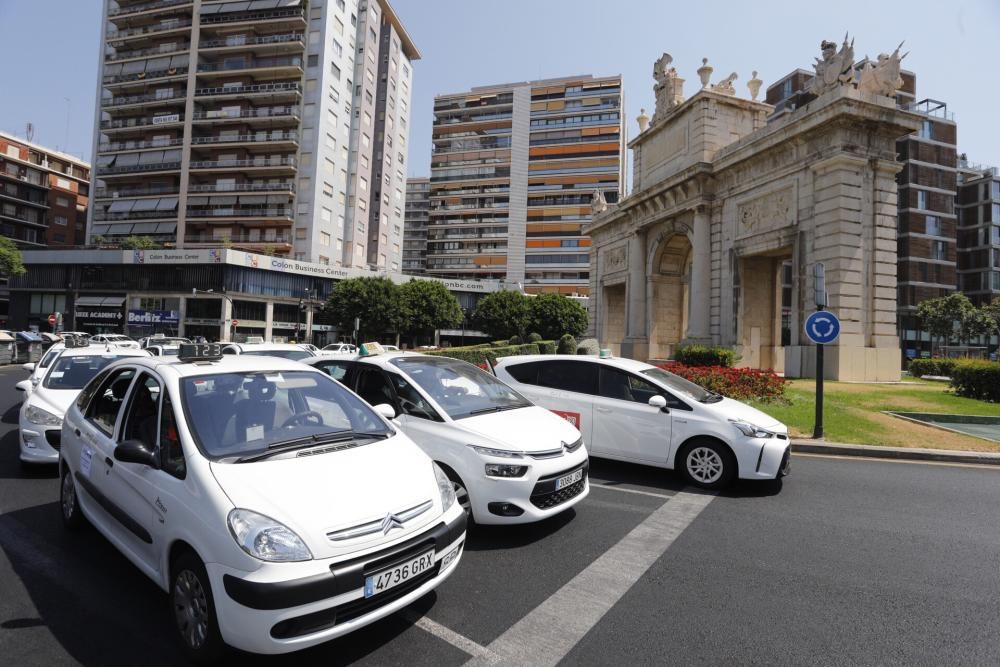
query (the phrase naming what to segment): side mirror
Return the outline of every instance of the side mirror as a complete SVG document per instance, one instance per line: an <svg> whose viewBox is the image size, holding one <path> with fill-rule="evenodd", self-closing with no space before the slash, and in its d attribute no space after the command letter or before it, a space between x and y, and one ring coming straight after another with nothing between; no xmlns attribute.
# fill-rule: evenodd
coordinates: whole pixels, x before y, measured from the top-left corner
<svg viewBox="0 0 1000 667"><path fill-rule="evenodd" d="M373 406L373 409L381 416L387 420L393 420L396 416L395 408L391 405L386 403L383 403Z"/></svg>
<svg viewBox="0 0 1000 667"><path fill-rule="evenodd" d="M155 469L159 469L159 462L154 452L148 448L146 444L139 440L125 440L114 449L114 458L120 462L143 464Z"/></svg>
<svg viewBox="0 0 1000 667"><path fill-rule="evenodd" d="M30 373L34 371L36 367L36 363L28 362L30 363L26 363L22 364L22 368L26 371Z"/></svg>
<svg viewBox="0 0 1000 667"><path fill-rule="evenodd" d="M652 407L662 410L666 410L667 403L665 398L659 395L655 395L649 398L648 404Z"/></svg>
<svg viewBox="0 0 1000 667"><path fill-rule="evenodd" d="M27 392L29 386L28 381L20 381L15 384L15 389L23 392Z"/></svg>

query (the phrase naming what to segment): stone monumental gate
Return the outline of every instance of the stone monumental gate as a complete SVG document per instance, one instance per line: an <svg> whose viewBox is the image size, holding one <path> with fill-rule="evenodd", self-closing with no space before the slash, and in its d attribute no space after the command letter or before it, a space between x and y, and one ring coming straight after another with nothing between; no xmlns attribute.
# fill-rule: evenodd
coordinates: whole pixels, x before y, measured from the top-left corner
<svg viewBox="0 0 1000 667"><path fill-rule="evenodd" d="M899 84L899 52L859 68L846 41L841 49L825 41L808 103L780 112L756 99L762 82L755 76L748 84L753 100L734 95L735 73L712 86L707 59L698 71L702 87L685 101L680 80L667 53L654 66L656 110L651 122L644 112L639 118L640 133L630 144L634 159L633 192L612 207L595 195L591 258L591 329L602 345L621 355L638 359L666 359L678 343L696 342L733 346L741 356L740 365L774 369L791 377L814 376L814 352L803 331L803 321L814 308L814 264L824 263L829 308L843 321L840 339L826 350L825 378L873 382L899 379L901 362L896 327L897 187L896 139L919 129L919 117L896 108L893 96Z"/></svg>

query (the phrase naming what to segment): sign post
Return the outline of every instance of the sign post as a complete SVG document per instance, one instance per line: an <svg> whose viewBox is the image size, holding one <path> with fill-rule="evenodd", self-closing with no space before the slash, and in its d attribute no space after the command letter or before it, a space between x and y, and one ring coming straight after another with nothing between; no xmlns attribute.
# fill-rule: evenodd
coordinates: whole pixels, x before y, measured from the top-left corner
<svg viewBox="0 0 1000 667"><path fill-rule="evenodd" d="M805 321L805 332L808 338L816 344L816 398L814 438L823 438L824 349L826 344L834 342L840 334L840 320L832 313L824 310L822 305L818 310L810 315Z"/></svg>

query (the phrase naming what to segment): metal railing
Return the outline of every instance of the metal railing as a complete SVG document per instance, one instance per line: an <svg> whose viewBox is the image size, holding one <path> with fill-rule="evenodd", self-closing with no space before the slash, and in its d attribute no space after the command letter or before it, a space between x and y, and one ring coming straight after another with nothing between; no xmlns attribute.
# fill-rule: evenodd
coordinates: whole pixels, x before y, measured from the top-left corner
<svg viewBox="0 0 1000 667"><path fill-rule="evenodd" d="M181 52L188 51L191 45L186 43L167 51L163 51L159 46L140 49L136 49L124 51L120 51L112 54L108 53L105 54L105 62L107 63L152 55L163 56L174 54Z"/></svg>
<svg viewBox="0 0 1000 667"><path fill-rule="evenodd" d="M215 160L190 161L190 169L218 168L239 167L266 167L285 166L296 167L296 160L294 157L283 157L278 159L268 158L237 159Z"/></svg>
<svg viewBox="0 0 1000 667"><path fill-rule="evenodd" d="M111 188L97 188L94 192L94 198L100 199L105 198L124 198L155 195L174 195L179 193L179 186L147 186L149 187L109 189Z"/></svg>
<svg viewBox="0 0 1000 667"><path fill-rule="evenodd" d="M298 132L292 131L287 131L279 133L270 133L262 135L254 134L245 134L229 137L218 136L202 137L192 137L192 143L196 145L206 145L226 143L259 143L283 141L292 141L297 142L299 138Z"/></svg>
<svg viewBox="0 0 1000 667"><path fill-rule="evenodd" d="M188 4L193 4L191 0L153 0L151 1L138 4L132 4L117 8L109 8L108 13L109 17L121 16L153 9L159 9Z"/></svg>
<svg viewBox="0 0 1000 667"><path fill-rule="evenodd" d="M157 139L144 141L116 142L98 145L97 152L113 152L151 148L160 148L176 146L183 144L183 138L179 137L165 140L161 139Z"/></svg>
<svg viewBox="0 0 1000 667"><path fill-rule="evenodd" d="M112 129L133 128L154 126L158 126L175 123L179 123L183 122L183 116L177 113L178 119L164 122L155 122L156 117L140 118L129 118L125 119L101 121L100 129Z"/></svg>
<svg viewBox="0 0 1000 667"><path fill-rule="evenodd" d="M107 32L105 36L108 42L120 41L132 37L178 29L192 26L192 19L178 19L178 20L147 26L139 27Z"/></svg>
<svg viewBox="0 0 1000 667"><path fill-rule="evenodd" d="M102 99L102 107L107 108L118 106L137 104L142 104L152 102L167 102L184 99L186 95L182 92L166 97L162 95L154 93L140 95L126 96L120 96Z"/></svg>
<svg viewBox="0 0 1000 667"><path fill-rule="evenodd" d="M286 107L268 108L263 108L242 110L239 114L230 114L224 113L220 110L202 111L194 111L192 118L195 120L209 120L242 119L267 118L291 116L298 117L298 109L295 107Z"/></svg>
<svg viewBox="0 0 1000 667"><path fill-rule="evenodd" d="M119 166L113 165L109 167L97 167L97 174L101 175L139 173L153 171L179 170L181 167L181 161L177 161Z"/></svg>
<svg viewBox="0 0 1000 667"><path fill-rule="evenodd" d="M119 212L115 213L110 212L102 213L95 212L94 217L94 222L106 222L139 219L175 219L177 215L176 209L159 211L158 210L146 211Z"/></svg>
<svg viewBox="0 0 1000 667"><path fill-rule="evenodd" d="M227 193L250 192L268 192L291 193L295 193L295 187L294 183L238 183L234 184L189 184L188 193Z"/></svg>
<svg viewBox="0 0 1000 667"><path fill-rule="evenodd" d="M217 39L204 40L199 43L199 49L203 49L224 47L233 47L277 44L297 42L304 42L304 35L300 33L287 33L283 34L261 36L250 38L240 36Z"/></svg>
<svg viewBox="0 0 1000 667"><path fill-rule="evenodd" d="M200 21L202 25L207 25L238 22L272 20L282 18L305 17L304 8L288 8L250 12L230 12L223 14L202 15Z"/></svg>
<svg viewBox="0 0 1000 667"><path fill-rule="evenodd" d="M168 77L184 75L190 69L186 66L172 68L150 72L139 72L134 74L107 76L103 77L103 85L109 85L137 81L144 81Z"/></svg>
<svg viewBox="0 0 1000 667"><path fill-rule="evenodd" d="M222 86L195 88L195 96L233 95L248 94L261 94L281 92L296 92L301 93L302 85L297 82L281 82L277 83L255 84L228 87Z"/></svg>
<svg viewBox="0 0 1000 667"><path fill-rule="evenodd" d="M250 208L228 207L214 208L188 207L186 216L190 218L233 217L250 218L273 218L277 217L292 218L294 210L290 207L262 208Z"/></svg>
<svg viewBox="0 0 1000 667"><path fill-rule="evenodd" d="M248 235L231 235L224 237L216 237L213 235L202 234L186 236L184 240L185 244L213 244L220 246L227 243L236 244L258 244L262 245L271 244L291 244L292 240L290 236L277 236L269 239L259 238L253 238Z"/></svg>
<svg viewBox="0 0 1000 667"><path fill-rule="evenodd" d="M297 67L301 69L303 60L299 57L275 57L273 58L263 58L234 62L199 63L197 72L203 73L266 68L291 67Z"/></svg>

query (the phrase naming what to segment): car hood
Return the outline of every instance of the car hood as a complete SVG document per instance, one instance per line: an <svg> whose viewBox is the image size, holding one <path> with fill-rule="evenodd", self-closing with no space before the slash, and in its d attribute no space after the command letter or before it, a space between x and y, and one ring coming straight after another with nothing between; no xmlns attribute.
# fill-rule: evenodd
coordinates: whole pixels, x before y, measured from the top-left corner
<svg viewBox="0 0 1000 667"><path fill-rule="evenodd" d="M34 390L26 400L28 405L43 409L64 419L67 412L79 394L81 390L71 390L65 389L59 390L47 389L39 387Z"/></svg>
<svg viewBox="0 0 1000 667"><path fill-rule="evenodd" d="M211 467L217 481L235 506L260 513L282 522L302 538L316 558L331 557L390 542L409 536L439 519L442 513L439 492L430 459L404 435L398 434L389 439L338 451L290 458L272 459L241 464L212 462ZM429 501L433 501L431 508L386 535L381 531L351 540L333 541L326 537L329 533L384 519L389 512L397 513Z"/></svg>
<svg viewBox="0 0 1000 667"><path fill-rule="evenodd" d="M569 444L580 438L580 432L566 420L543 408L536 406L522 408L468 417L453 422L456 427L467 432L470 437L470 444L480 444L513 451L538 452L561 448L564 443Z"/></svg>
<svg viewBox="0 0 1000 667"><path fill-rule="evenodd" d="M767 414L742 402L727 397L715 404L700 404L719 415L722 419L733 420L741 420L777 433L787 433L787 428L784 424Z"/></svg>

